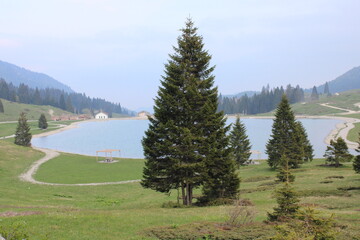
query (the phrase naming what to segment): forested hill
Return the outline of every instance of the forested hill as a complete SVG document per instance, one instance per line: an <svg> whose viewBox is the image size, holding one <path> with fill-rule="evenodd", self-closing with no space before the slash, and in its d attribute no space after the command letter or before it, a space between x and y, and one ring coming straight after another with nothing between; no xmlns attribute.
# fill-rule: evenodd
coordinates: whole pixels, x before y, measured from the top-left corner
<svg viewBox="0 0 360 240"><path fill-rule="evenodd" d="M134 112L122 107L119 103L114 103L98 98L91 98L83 94L73 92L69 93L59 89L49 88L44 89L32 88L22 83L18 86L15 86L11 83L7 83L4 79L0 78L0 98L2 98L14 102L38 105L48 105L60 108L66 111L78 114L84 113L84 110L89 110L93 114L99 111L104 111L108 113L111 118L113 113L125 115L134 115Z"/></svg>
<svg viewBox="0 0 360 240"><path fill-rule="evenodd" d="M7 83L11 83L15 86L19 86L21 83L25 84L31 88L36 88L43 89L50 88L62 90L68 93L73 93L74 91L68 86L45 74L41 73L34 72L20 67L10 63L5 62L0 60L0 78L6 79Z"/></svg>
<svg viewBox="0 0 360 240"><path fill-rule="evenodd" d="M360 66L352 69L348 71L342 75L333 80L328 82L330 93L333 93L346 91L356 89L360 89ZM325 84L321 85L317 88L317 89L319 93L323 93L324 91ZM312 89L307 90L310 92L311 90Z"/></svg>

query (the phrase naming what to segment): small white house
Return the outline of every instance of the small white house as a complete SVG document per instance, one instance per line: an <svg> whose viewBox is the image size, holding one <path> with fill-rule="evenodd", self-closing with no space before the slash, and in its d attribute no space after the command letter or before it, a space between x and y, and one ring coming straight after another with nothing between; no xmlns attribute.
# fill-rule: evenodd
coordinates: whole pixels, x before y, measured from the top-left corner
<svg viewBox="0 0 360 240"><path fill-rule="evenodd" d="M95 119L108 119L108 114L107 114L103 112L100 112L95 115Z"/></svg>

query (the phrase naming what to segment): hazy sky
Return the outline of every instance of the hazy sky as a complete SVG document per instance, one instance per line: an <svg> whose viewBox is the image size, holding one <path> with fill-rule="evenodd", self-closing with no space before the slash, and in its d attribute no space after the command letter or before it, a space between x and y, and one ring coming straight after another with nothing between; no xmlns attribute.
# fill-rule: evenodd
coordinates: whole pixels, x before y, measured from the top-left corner
<svg viewBox="0 0 360 240"><path fill-rule="evenodd" d="M285 85L289 83L307 88L329 81L348 70L360 64L360 0L236 0L232 1L226 0L127 0L0 0L0 59L39 72L43 72L68 85L78 92L83 92L93 97L102 97L132 109L151 106L159 85L160 78L177 37L187 17L191 16L204 39L205 46L213 56L212 63L215 67L216 84L222 94L231 94L249 90L257 90L269 83L271 87Z"/></svg>

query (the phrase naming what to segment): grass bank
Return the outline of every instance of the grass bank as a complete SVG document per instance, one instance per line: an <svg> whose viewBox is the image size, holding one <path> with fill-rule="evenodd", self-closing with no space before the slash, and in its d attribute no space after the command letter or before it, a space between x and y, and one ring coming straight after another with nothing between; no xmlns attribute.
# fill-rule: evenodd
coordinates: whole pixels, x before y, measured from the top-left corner
<svg viewBox="0 0 360 240"><path fill-rule="evenodd" d="M163 208L161 204L171 201L176 201L176 191L169 196L142 188L139 183L134 183L119 185L93 186L58 186L36 185L19 181L18 176L36 160L42 157L42 153L29 148L20 147L0 139L0 224L6 227L13 223L21 223L32 239L42 239L46 237L50 239L153 239L143 234L144 230L156 226L176 226L198 222L224 222L231 206L219 206L196 208ZM338 169L318 166L324 163L324 159L317 159L295 171L296 179L295 186L302 196L301 205L313 205L328 214L336 213L336 219L347 227L338 239L350 239L354 236L360 236L360 214L358 200L360 196L360 175L354 173L350 163ZM106 169L101 165L93 163L95 158L70 154L63 154L57 159L51 160L41 169L37 178L42 174L44 179L57 178L59 182L70 178L72 182L80 181L69 173L61 172L66 176L57 176L60 172L51 171L59 167L64 171L72 171L76 173L81 173L82 179L101 180L100 176L114 181L118 180L127 164L128 177L137 177L142 168L142 161L122 160L116 168L119 172ZM276 173L268 168L264 161L259 165L246 166L239 171L242 179L241 188L241 197L250 199L254 203L257 213L255 221L259 222L266 219L267 212L271 211L275 204L272 194L275 187L274 181ZM106 176L107 170L111 173ZM106 168L113 166L109 164ZM98 173L99 177L94 177Z"/></svg>

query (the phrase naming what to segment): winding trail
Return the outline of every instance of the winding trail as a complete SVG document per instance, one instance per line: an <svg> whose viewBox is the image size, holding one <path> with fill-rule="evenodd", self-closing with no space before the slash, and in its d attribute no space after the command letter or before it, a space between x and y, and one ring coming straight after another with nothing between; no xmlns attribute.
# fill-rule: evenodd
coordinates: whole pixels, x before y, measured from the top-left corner
<svg viewBox="0 0 360 240"><path fill-rule="evenodd" d="M41 164L42 164L58 156L59 156L59 152L53 150L41 148L33 148L46 154L43 158L42 158L33 163L28 170L19 176L20 180L28 182L35 184L49 185L56 186L97 186L104 185L119 184L123 184L140 182L142 180L132 180L113 182L92 183L72 184L50 183L38 181L33 178L33 176L36 172Z"/></svg>
<svg viewBox="0 0 360 240"><path fill-rule="evenodd" d="M327 103L319 103L319 105L330 108L345 111L342 113L338 113L339 115L343 115L352 114L359 113L359 111L356 111L348 109L338 107L332 106Z"/></svg>

